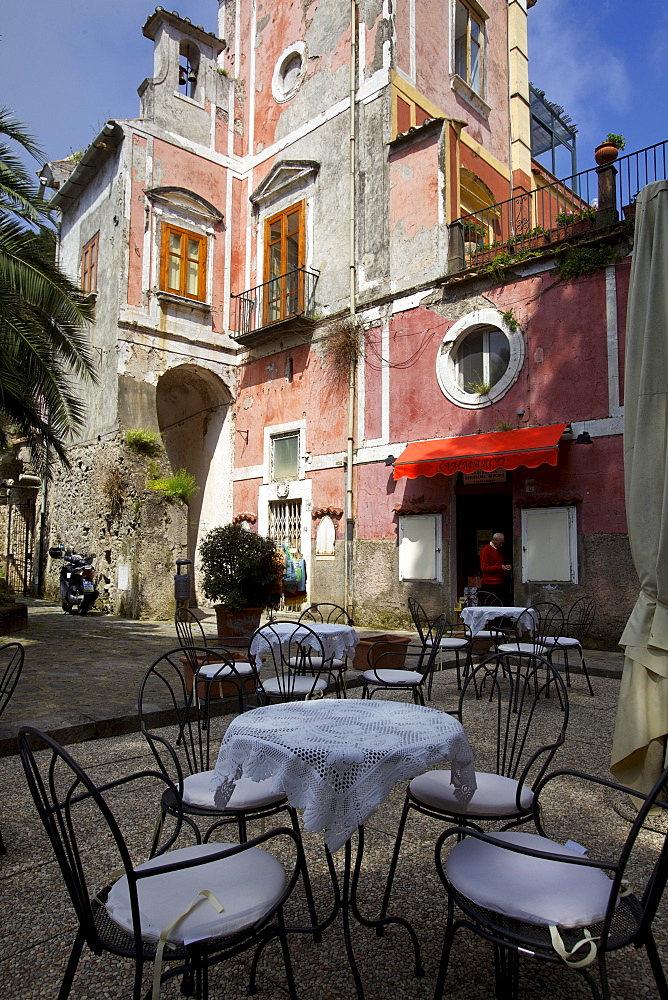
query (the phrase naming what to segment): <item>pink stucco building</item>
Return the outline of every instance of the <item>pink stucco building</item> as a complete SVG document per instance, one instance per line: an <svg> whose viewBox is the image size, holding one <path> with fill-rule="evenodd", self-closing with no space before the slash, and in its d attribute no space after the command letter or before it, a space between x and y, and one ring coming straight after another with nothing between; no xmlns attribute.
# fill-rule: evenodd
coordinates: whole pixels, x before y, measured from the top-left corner
<svg viewBox="0 0 668 1000"><path fill-rule="evenodd" d="M626 538L622 455L624 323L631 231L619 222L605 185L614 175L600 175L598 214L579 189L561 185L532 158L532 117L526 33L532 0L350 0L284 0L279 4L218 0L218 31L210 32L158 7L142 29L154 46L154 75L140 86L140 117L108 123L78 164L50 164L53 204L62 211L62 259L98 303L94 335L103 390L88 390L89 425L74 449L89 470L126 462L124 431L142 426L161 432L170 466L191 471L200 486L187 514L175 512L159 558L161 527L123 509L89 527L98 549L105 551L108 600L127 614L159 613L170 604L172 557L188 554L195 562L193 600L198 600L198 541L212 526L237 519L287 545L306 565L309 599L346 604L360 623L384 626L406 622L408 596L450 614L478 570L478 550L495 530L505 532L516 603L552 598L567 607L585 593L599 600L595 640L614 646L635 597L636 583ZM593 273L564 279L555 268L576 242L607 249ZM74 473L59 478L51 502L51 534L74 532L79 512L58 502L77 481ZM402 455L409 443L434 442L440 466L407 469ZM526 428L543 428L541 464L523 446ZM572 212L583 227L557 221ZM143 500L135 469L132 490Z"/></svg>

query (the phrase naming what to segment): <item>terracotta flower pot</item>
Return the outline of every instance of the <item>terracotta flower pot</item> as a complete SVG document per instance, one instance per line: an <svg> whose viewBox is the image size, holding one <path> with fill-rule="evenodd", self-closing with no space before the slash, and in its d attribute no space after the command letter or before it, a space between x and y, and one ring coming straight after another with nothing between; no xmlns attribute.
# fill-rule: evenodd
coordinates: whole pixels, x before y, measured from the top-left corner
<svg viewBox="0 0 668 1000"><path fill-rule="evenodd" d="M618 158L619 152L619 148L611 143L605 141L595 148L594 154L596 163L601 166L614 162Z"/></svg>
<svg viewBox="0 0 668 1000"><path fill-rule="evenodd" d="M264 608L247 608L237 611L231 611L224 605L214 605L216 615L218 636L250 636L258 628Z"/></svg>

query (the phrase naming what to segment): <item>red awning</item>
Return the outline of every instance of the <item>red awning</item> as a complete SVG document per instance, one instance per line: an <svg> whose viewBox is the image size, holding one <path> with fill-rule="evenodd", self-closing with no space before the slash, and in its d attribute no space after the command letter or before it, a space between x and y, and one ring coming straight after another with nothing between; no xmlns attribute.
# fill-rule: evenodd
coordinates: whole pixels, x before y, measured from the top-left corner
<svg viewBox="0 0 668 1000"><path fill-rule="evenodd" d="M558 442L567 424L561 424L433 440L409 444L394 463L394 479L424 476L431 477L437 474L451 475L457 472L468 474L478 470L491 471L502 468L512 470L520 466L535 468L542 464L556 465L558 458Z"/></svg>

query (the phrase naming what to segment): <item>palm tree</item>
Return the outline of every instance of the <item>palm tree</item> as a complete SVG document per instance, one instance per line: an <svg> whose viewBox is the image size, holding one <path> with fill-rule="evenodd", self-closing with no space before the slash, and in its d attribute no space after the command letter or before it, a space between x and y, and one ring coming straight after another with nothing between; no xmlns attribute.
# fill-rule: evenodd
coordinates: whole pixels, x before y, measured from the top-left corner
<svg viewBox="0 0 668 1000"><path fill-rule="evenodd" d="M48 205L39 197L35 184L13 149L18 145L38 161L42 157L35 141L5 107L0 107L0 449L8 448L10 429L25 437L35 469L46 476L50 474L49 455L54 453L67 466L66 443L83 422L85 409L76 391L76 381L97 381L87 332L94 312L77 287L59 267L56 254L57 242Z"/></svg>

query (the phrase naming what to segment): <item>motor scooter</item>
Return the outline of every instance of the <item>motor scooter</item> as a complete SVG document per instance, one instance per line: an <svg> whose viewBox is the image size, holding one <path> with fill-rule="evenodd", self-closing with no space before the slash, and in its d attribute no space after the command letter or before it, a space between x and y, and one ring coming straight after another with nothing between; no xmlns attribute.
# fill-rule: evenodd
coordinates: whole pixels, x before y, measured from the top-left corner
<svg viewBox="0 0 668 1000"><path fill-rule="evenodd" d="M93 562L94 554L74 553L63 546L56 546L49 549L49 555L55 559L63 559L63 565L60 571L60 590L61 606L65 612L72 613L76 610L82 615L86 615L100 594L95 587Z"/></svg>

